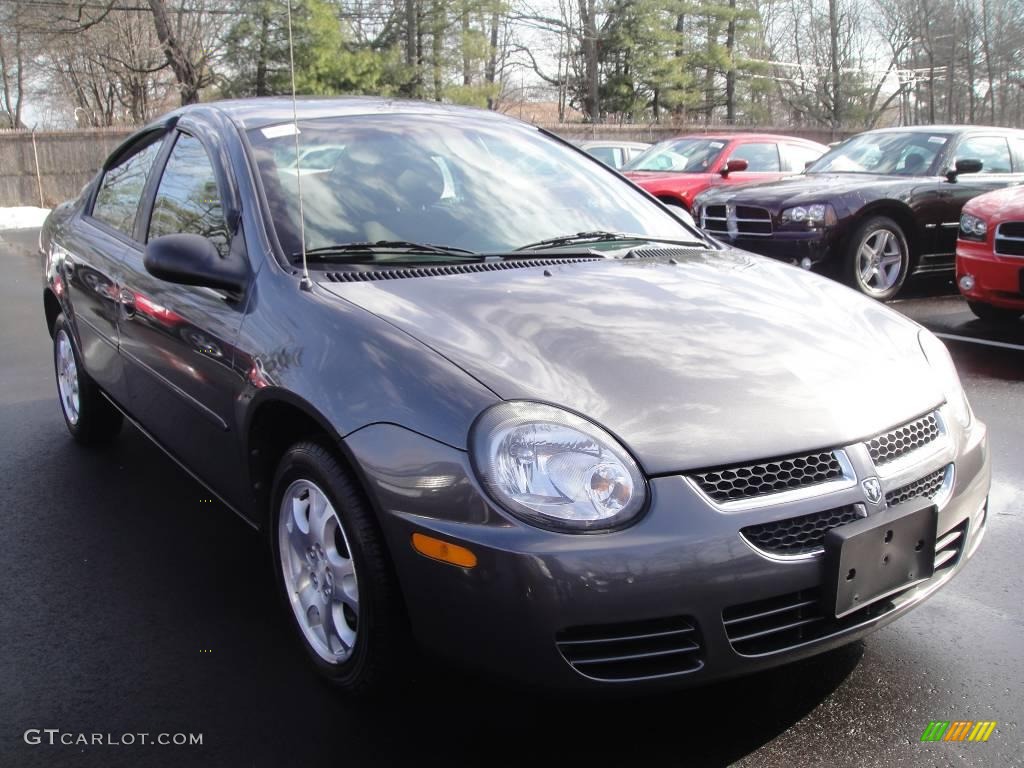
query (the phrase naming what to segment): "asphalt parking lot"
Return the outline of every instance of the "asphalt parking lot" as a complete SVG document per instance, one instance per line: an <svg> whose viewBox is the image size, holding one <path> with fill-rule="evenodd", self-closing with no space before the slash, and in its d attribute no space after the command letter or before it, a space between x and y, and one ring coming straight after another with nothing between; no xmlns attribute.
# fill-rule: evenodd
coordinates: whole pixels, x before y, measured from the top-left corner
<svg viewBox="0 0 1024 768"><path fill-rule="evenodd" d="M381 703L352 703L322 684L305 663L276 602L264 542L130 427L105 451L82 450L68 439L54 394L50 344L43 321L35 230L0 232L0 404L2 532L0 548L0 766L376 766L445 763L449 765L684 766L991 766L1024 765L1024 605L1020 590L1024 532L1024 325L996 332L977 321L944 279L918 283L894 307L943 335L950 344L975 411L990 426L994 474L988 535L977 556L953 582L916 611L858 643L823 656L744 679L653 697L591 701L512 690L427 663L401 694ZM77 734L202 734L202 745L26 745L25 730L49 728ZM930 720L996 720L997 728L987 743L919 741Z"/></svg>

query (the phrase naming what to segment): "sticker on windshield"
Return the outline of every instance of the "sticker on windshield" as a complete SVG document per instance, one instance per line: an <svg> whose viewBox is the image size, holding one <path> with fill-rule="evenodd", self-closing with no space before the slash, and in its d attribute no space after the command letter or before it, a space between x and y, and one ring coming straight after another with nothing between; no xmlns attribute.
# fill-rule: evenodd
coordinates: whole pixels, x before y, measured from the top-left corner
<svg viewBox="0 0 1024 768"><path fill-rule="evenodd" d="M947 138L942 136L931 136L928 140L929 143L942 144L946 143Z"/></svg>
<svg viewBox="0 0 1024 768"><path fill-rule="evenodd" d="M294 135L300 133L298 127L293 123L282 124L263 128L261 132L266 139L270 139Z"/></svg>
<svg viewBox="0 0 1024 768"><path fill-rule="evenodd" d="M719 149L725 146L726 145L722 142L717 142L713 141L708 143L710 147L715 149Z"/></svg>

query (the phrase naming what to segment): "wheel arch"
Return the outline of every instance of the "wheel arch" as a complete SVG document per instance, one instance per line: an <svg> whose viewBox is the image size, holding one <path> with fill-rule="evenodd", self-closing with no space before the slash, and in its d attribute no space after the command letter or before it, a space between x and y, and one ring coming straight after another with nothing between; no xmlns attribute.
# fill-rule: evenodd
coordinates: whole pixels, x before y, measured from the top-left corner
<svg viewBox="0 0 1024 768"><path fill-rule="evenodd" d="M360 468L345 443L343 438L324 415L307 401L291 392L280 389L265 389L260 392L249 407L243 430L247 461L253 498L253 521L261 528L265 527L270 507L273 478L281 458L290 446L302 440L310 439L323 441L327 447L331 448L340 462L351 472L369 506L376 512L376 506L366 487Z"/></svg>
<svg viewBox="0 0 1024 768"><path fill-rule="evenodd" d="M46 324L50 337L53 338L54 332L54 328L57 318L63 310L58 299L52 290L48 287L43 289L43 301Z"/></svg>
<svg viewBox="0 0 1024 768"><path fill-rule="evenodd" d="M913 212L909 206L897 200L887 199L871 203L862 208L858 214L851 230L861 225L865 221L874 216L883 216L893 219L900 227L908 243L910 262L911 273L922 253L923 245L923 237Z"/></svg>

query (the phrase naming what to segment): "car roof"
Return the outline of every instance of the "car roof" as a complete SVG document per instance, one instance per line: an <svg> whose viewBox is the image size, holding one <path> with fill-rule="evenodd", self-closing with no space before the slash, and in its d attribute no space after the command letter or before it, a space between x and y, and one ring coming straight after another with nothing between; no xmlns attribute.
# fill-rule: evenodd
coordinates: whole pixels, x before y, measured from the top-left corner
<svg viewBox="0 0 1024 768"><path fill-rule="evenodd" d="M609 146L614 147L624 147L647 148L650 144L643 142L628 140L609 140L589 139L578 142L581 148L589 148Z"/></svg>
<svg viewBox="0 0 1024 768"><path fill-rule="evenodd" d="M821 144L810 139L795 136L767 133L753 133L739 132L737 133L693 133L676 136L665 141L673 141L683 139L703 139L723 141L740 141L745 142L768 141L783 141L796 142L821 146Z"/></svg>
<svg viewBox="0 0 1024 768"><path fill-rule="evenodd" d="M324 98L299 96L295 101L295 115L301 120L335 117L388 114L410 114L462 116L516 123L521 123L514 118L492 111L475 108L412 100L371 97L330 97ZM214 109L223 113L244 130L255 129L290 121L293 117L291 97L281 96L277 97L263 97L216 101L182 107L161 118L161 122L173 116L185 116L190 112L205 109Z"/></svg>
<svg viewBox="0 0 1024 768"><path fill-rule="evenodd" d="M881 128L863 132L873 134L896 133L952 133L957 135L967 133L992 133L1008 135L1024 135L1024 130L1012 128L980 125L963 125L942 124L938 125L923 125Z"/></svg>

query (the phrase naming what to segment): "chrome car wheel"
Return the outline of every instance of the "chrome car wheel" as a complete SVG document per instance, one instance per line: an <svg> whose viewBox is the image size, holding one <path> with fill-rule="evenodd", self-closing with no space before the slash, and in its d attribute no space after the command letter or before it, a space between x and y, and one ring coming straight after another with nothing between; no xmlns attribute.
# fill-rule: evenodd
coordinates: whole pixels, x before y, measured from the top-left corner
<svg viewBox="0 0 1024 768"><path fill-rule="evenodd" d="M866 293L873 296L888 296L892 289L900 283L904 273L907 255L900 237L894 232L886 228L869 230L861 241L857 250L856 273L861 289Z"/></svg>
<svg viewBox="0 0 1024 768"><path fill-rule="evenodd" d="M62 329L57 334L56 366L60 401L66 418L71 425L78 425L80 411L79 377L71 342L66 331Z"/></svg>
<svg viewBox="0 0 1024 768"><path fill-rule="evenodd" d="M355 563L341 522L326 494L314 483L300 478L289 485L282 497L278 527L278 539L281 565L286 593L305 640L321 659L332 664L344 663L350 656L356 644L359 615L359 597Z"/></svg>

